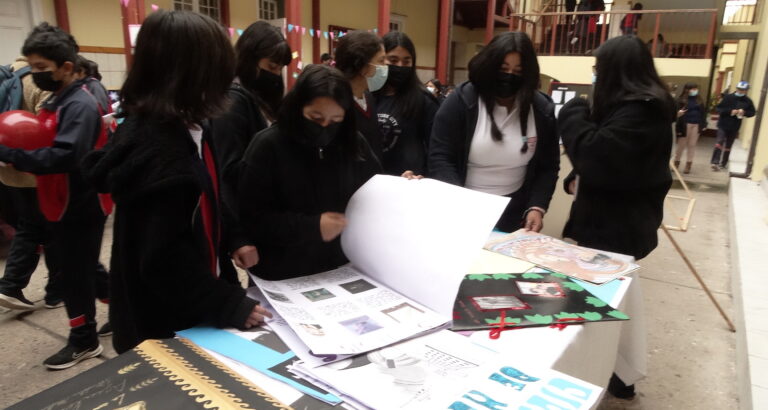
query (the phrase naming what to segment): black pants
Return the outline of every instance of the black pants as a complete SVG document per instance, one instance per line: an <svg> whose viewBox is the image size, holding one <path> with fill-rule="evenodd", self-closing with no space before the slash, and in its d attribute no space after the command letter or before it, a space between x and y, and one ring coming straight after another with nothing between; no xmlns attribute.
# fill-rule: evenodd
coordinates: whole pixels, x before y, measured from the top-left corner
<svg viewBox="0 0 768 410"><path fill-rule="evenodd" d="M52 301L63 298L64 290L59 280L59 273L51 254L51 225L44 217L40 211L35 188L20 188L6 187L18 216L16 223L16 234L11 244L4 275L0 280L0 291L21 291L27 287L40 259L40 251L44 248L47 255L45 262L49 272L49 279L45 289L45 301ZM108 299L108 274L102 263L96 263L95 294L98 299Z"/></svg>
<svg viewBox="0 0 768 410"><path fill-rule="evenodd" d="M60 276L57 280L61 283L64 290L64 300L67 313L70 323L69 343L79 348L90 347L98 342L95 317L95 267L98 263L105 221L105 217L99 215L92 217L74 220L51 223L51 250L49 254L54 260Z"/></svg>
<svg viewBox="0 0 768 410"><path fill-rule="evenodd" d="M12 242L6 264L4 276L0 281L0 290L7 291L20 291L27 287L32 274L37 267L40 257L40 252L44 245L48 245L50 241L50 227L40 211L36 195L36 188L18 188L8 187L7 190L18 216L15 227L17 232ZM53 262L50 258L46 258L46 264L49 271L49 280L45 290L48 298L60 298L63 292L60 285L56 280L58 276Z"/></svg>
<svg viewBox="0 0 768 410"><path fill-rule="evenodd" d="M732 147L739 131L726 131L718 128L715 147L713 153L711 160L711 164L725 167L727 165ZM721 152L722 154L722 161L721 158Z"/></svg>

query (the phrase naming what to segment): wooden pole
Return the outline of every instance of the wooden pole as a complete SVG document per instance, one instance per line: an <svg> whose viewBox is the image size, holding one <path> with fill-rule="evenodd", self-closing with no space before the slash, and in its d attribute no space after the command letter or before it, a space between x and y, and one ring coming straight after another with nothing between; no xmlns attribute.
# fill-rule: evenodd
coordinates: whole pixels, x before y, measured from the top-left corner
<svg viewBox="0 0 768 410"><path fill-rule="evenodd" d="M440 5L438 17L438 39L436 55L436 76L443 84L447 84L448 76L448 58L450 39L452 4L453 0L440 0Z"/></svg>
<svg viewBox="0 0 768 410"><path fill-rule="evenodd" d="M287 32L287 40L290 47L296 58L292 59L288 66L287 75L288 75L287 82L288 89L292 88L296 80L293 75L298 73L298 66L301 61L302 35L298 27L301 25L301 0L286 0L285 3L286 19L286 23L293 26L293 30L291 32Z"/></svg>
<svg viewBox="0 0 768 410"><path fill-rule="evenodd" d="M486 23L485 32L485 44L490 43L494 35L495 21L496 0L488 0L487 7Z"/></svg>
<svg viewBox="0 0 768 410"><path fill-rule="evenodd" d="M320 25L320 0L312 0L312 28L315 30L319 30L323 28ZM317 64L321 63L320 59L321 53L320 41L320 37L317 32L312 38L312 51L313 63Z"/></svg>
<svg viewBox="0 0 768 410"><path fill-rule="evenodd" d="M391 0L378 0L378 35L382 36L386 35L389 31L390 22L391 4Z"/></svg>
<svg viewBox="0 0 768 410"><path fill-rule="evenodd" d="M687 266L701 286L720 314L726 322L729 328L732 332L736 331L735 327L732 322L717 301L693 265L689 260L678 244L664 225L662 223L661 228L673 245L675 249L684 261Z"/></svg>

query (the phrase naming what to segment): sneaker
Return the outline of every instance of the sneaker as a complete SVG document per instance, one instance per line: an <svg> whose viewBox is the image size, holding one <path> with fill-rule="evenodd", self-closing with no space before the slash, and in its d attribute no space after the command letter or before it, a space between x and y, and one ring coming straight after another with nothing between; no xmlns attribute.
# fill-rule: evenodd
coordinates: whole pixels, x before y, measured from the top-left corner
<svg viewBox="0 0 768 410"><path fill-rule="evenodd" d="M69 368L81 361L101 355L103 348L98 342L95 346L88 348L77 348L69 344L68 344L58 352L44 361L43 363L48 369L59 370Z"/></svg>
<svg viewBox="0 0 768 410"><path fill-rule="evenodd" d="M106 322L105 324L100 327L97 333L99 337L104 337L112 335L112 330L110 322Z"/></svg>
<svg viewBox="0 0 768 410"><path fill-rule="evenodd" d="M44 304L45 308L50 309L54 309L59 308L64 306L64 302L62 298L56 297L50 297L46 296L44 300Z"/></svg>
<svg viewBox="0 0 768 410"><path fill-rule="evenodd" d="M711 170L716 172L720 170L720 166L716 164L711 164Z"/></svg>
<svg viewBox="0 0 768 410"><path fill-rule="evenodd" d="M35 307L34 303L25 298L21 290L13 291L7 291L3 290L5 291L0 291L0 305L7 308L17 310L33 310Z"/></svg>

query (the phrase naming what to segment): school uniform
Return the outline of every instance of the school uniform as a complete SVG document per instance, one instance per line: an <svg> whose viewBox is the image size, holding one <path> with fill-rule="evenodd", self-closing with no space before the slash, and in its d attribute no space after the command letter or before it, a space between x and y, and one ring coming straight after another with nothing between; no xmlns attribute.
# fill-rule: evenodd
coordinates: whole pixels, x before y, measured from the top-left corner
<svg viewBox="0 0 768 410"><path fill-rule="evenodd" d="M428 170L430 177L453 184L496 194L509 196L511 200L496 226L502 231L514 231L521 227L527 209L535 207L547 210L555 188L559 169L559 146L555 126L554 109L551 100L541 93L536 93L531 107L527 129L528 138L524 141L520 136L505 135L501 142L491 141L488 114L477 92L472 82L465 82L457 87L455 92L449 96L437 112L432 129L428 160ZM482 152L494 155L494 163L484 163L484 155L472 155ZM498 149L504 149L511 155L505 159L496 156ZM504 115L504 121L518 121L519 114ZM508 127L516 133L521 133L519 124ZM523 143L530 145L526 153L519 152ZM498 126L504 131L504 124L496 121ZM511 161L519 161L519 166L512 166ZM493 180L500 177L506 181ZM497 111L506 108L497 106ZM507 190L499 190L502 185Z"/></svg>
<svg viewBox="0 0 768 410"><path fill-rule="evenodd" d="M228 256L219 254L220 239L226 235L222 230L219 208L219 191L216 165L207 127L191 130L179 121L144 118L129 115L119 127L109 145L102 150L94 152L85 159L84 166L89 178L101 192L111 192L117 206L111 264L110 297L110 320L113 330L113 343L117 353L127 351L145 340L174 337L174 332L208 322L220 326L242 326L257 302L247 297L240 285L224 279L236 276Z"/></svg>
<svg viewBox="0 0 768 410"><path fill-rule="evenodd" d="M379 128L379 124L374 96L370 92L365 91L363 97L364 103L361 107L361 102L356 100L354 105L355 123L358 131L366 140L377 159L381 161L383 154L383 137Z"/></svg>
<svg viewBox="0 0 768 410"><path fill-rule="evenodd" d="M64 289L64 301L70 323L69 344L79 348L86 348L98 345L96 330L94 296L94 269L98 263L105 218L111 210L111 202L108 197L99 196L90 184L83 179L80 166L81 159L90 151L103 145L106 141L106 134L95 97L88 90L82 81L76 81L45 101L38 116L45 133L51 136L52 146L29 151L0 146L0 161L11 163L18 170L35 174L37 181L37 194L42 213L50 223L51 245L48 256L54 260Z"/></svg>
<svg viewBox="0 0 768 410"><path fill-rule="evenodd" d="M380 164L362 136L358 135L359 142L364 148L361 158L349 158L347 149L337 137L325 148L315 148L301 144L295 136L285 135L277 125L267 129L258 134L251 143L243 158L240 186L240 200L241 220L252 241L259 248L260 263L252 268L251 272L264 279L277 280L317 273L335 268L349 262L342 251L339 237L329 242L323 242L320 230L320 217L323 212L344 212L347 204L353 193L371 177L381 171Z"/></svg>

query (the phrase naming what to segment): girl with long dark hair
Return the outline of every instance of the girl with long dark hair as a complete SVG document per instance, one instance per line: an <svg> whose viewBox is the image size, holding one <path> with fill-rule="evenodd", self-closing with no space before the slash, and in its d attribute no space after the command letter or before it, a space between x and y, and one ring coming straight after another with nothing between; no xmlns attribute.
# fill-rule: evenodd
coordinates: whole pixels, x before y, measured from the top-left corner
<svg viewBox="0 0 768 410"><path fill-rule="evenodd" d="M116 204L110 278L110 320L113 330L113 344L118 354L131 349L146 339L172 338L175 332L207 321L219 326L252 327L271 314L247 296L241 286L224 278L237 278L229 257L219 254L219 238L227 235L221 231L217 168L207 120L223 112L227 101L227 89L234 76L235 59L228 37L221 25L208 17L196 13L180 11L158 11L151 14L143 23L137 39L133 63L121 92L121 115L124 120L106 147L87 156L82 167L92 183L102 192L110 192Z"/></svg>
<svg viewBox="0 0 768 410"><path fill-rule="evenodd" d="M438 107L437 99L431 95L421 83L416 74L416 53L414 45L408 36L401 32L391 32L383 37L388 66L388 77L385 86L375 93L378 115L379 127L383 138L382 143L383 152L382 161L384 172L393 175L402 175L406 170L418 175L424 175L426 171L426 153L434 116Z"/></svg>
<svg viewBox="0 0 768 410"><path fill-rule="evenodd" d="M264 279L276 280L317 273L335 268L348 262L342 251L339 237L346 224L343 213L352 194L381 168L368 143L356 130L353 94L347 79L335 68L320 64L308 66L299 77L293 89L287 94L279 112L277 124L259 133L250 144L243 159L240 186L240 217L251 241L259 248L260 263L250 268L251 272Z"/></svg>
<svg viewBox="0 0 768 410"><path fill-rule="evenodd" d="M250 141L255 134L266 128L275 121L284 93L282 70L291 60L291 50L279 29L263 21L259 21L250 25L239 38L235 46L236 60L235 73L236 77L229 89L228 93L231 104L223 115L212 122L217 158L221 171L221 183L222 213L228 228L228 237L224 239L222 251L230 255L240 268L246 269L258 263L258 252L242 230L238 215L237 202L237 190L239 182L239 164Z"/></svg>
<svg viewBox="0 0 768 410"><path fill-rule="evenodd" d="M683 173L690 173L695 153L697 143L702 129L706 127L706 108L703 100L699 93L698 85L694 83L686 83L679 97L677 103L678 107L676 133L677 134L675 155L674 160L674 167L679 167L683 151L687 150L686 163Z"/></svg>
<svg viewBox="0 0 768 410"><path fill-rule="evenodd" d="M539 91L539 67L531 40L524 32L511 32L498 35L469 62L469 81L459 85L440 107L435 118L430 142L428 164L429 174L433 178L483 192L511 197L509 205L497 224L498 229L509 232L523 227L539 232L543 226L543 217L549 205L558 178L559 162L559 146L555 128L554 107L550 99Z"/></svg>
<svg viewBox="0 0 768 410"><path fill-rule="evenodd" d="M609 40L596 51L596 78L592 106L586 100L573 98L559 112L559 127L563 143L574 168L574 173L565 180L566 192L576 195L563 235L576 241L583 246L630 255L640 259L648 255L657 245L657 231L663 220L663 203L672 181L669 166L672 142L672 123L675 118L675 103L666 87L657 74L651 54L643 42L635 36L621 36ZM608 390L616 397L629 399L635 396L634 383L639 379L635 373L612 375ZM642 345L642 339L633 342ZM620 345L620 355L625 357Z"/></svg>
<svg viewBox="0 0 768 410"><path fill-rule="evenodd" d="M382 136L379 128L374 98L371 93L379 90L385 85L388 75L388 67L386 63L384 47L381 39L374 34L364 31L354 31L344 36L340 39L335 55L336 66L344 75L350 83L353 94L353 105L357 129L366 139L376 155L380 160L383 152L382 141Z"/></svg>

